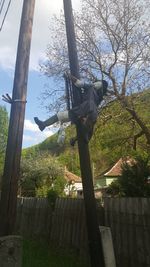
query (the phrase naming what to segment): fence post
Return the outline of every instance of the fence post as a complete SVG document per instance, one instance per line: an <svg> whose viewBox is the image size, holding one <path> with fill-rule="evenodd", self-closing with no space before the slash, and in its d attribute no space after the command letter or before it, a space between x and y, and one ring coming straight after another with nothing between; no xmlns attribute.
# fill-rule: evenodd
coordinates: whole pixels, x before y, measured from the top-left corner
<svg viewBox="0 0 150 267"><path fill-rule="evenodd" d="M116 263L115 259L113 243L112 239L111 230L109 227L101 226L99 226L100 234L101 232L102 245L103 249L104 257L105 266L108 267L116 267Z"/></svg>

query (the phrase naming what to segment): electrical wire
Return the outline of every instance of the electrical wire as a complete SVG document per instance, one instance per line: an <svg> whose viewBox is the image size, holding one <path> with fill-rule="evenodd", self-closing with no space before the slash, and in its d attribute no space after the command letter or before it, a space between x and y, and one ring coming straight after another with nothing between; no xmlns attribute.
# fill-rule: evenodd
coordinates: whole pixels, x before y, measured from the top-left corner
<svg viewBox="0 0 150 267"><path fill-rule="evenodd" d="M5 0L1 0L0 5L1 6L0 9L0 15L2 11L4 6Z"/></svg>
<svg viewBox="0 0 150 267"><path fill-rule="evenodd" d="M9 2L6 9L2 22L0 28L0 32L2 30L6 17L11 3L11 0L9 0ZM5 2L5 0L3 0L3 3L2 4L6 3ZM1 15L1 11L0 13ZM2 1L1 0L1 2L2 2Z"/></svg>

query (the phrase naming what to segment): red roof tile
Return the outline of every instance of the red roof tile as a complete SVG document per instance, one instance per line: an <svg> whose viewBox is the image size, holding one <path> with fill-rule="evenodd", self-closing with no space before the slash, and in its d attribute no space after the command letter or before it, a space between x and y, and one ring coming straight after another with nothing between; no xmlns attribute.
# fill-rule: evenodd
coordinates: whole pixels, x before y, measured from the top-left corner
<svg viewBox="0 0 150 267"><path fill-rule="evenodd" d="M71 181L78 182L82 182L81 177L78 176L71 172L66 169L65 168L64 176L65 174L65 178L68 182Z"/></svg>
<svg viewBox="0 0 150 267"><path fill-rule="evenodd" d="M107 172L103 175L109 177L114 177L121 176L122 172L122 167L123 163L129 163L127 164L132 165L135 160L128 157L124 158L120 158L118 162Z"/></svg>

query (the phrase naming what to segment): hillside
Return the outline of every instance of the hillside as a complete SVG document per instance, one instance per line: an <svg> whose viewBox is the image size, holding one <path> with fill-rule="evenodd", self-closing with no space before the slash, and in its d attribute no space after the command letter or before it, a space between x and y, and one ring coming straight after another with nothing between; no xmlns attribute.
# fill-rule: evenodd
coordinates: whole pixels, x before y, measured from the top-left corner
<svg viewBox="0 0 150 267"><path fill-rule="evenodd" d="M140 130L139 127L131 117L131 116L127 111L123 110L119 102L115 100L106 107L101 110L95 129L94 134L91 141L89 146L90 150L92 164L95 175L96 175L106 169L121 157L126 155L138 153L148 153L148 148L144 135L137 139L137 151L133 150L133 136L139 133ZM75 126L69 126L66 130L66 139L64 145L60 146L57 142L57 134L54 135L48 138L43 142L37 145L23 150L23 156L28 157L29 155L33 157L37 154L47 152L58 159L59 162L67 166L69 170L79 174L79 164L77 144L73 149L70 145L69 141L71 137L75 136ZM146 123L147 127L150 127L149 115L150 113L150 90L146 90L141 93L134 96L135 107L141 119Z"/></svg>

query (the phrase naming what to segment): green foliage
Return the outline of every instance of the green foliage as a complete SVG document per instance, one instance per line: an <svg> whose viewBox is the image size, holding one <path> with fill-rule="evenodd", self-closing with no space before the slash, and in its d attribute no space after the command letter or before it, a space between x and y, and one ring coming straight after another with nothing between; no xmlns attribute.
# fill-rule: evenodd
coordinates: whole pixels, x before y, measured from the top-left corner
<svg viewBox="0 0 150 267"><path fill-rule="evenodd" d="M57 144L57 136L58 138L57 134L54 135L48 138L43 142L39 144L39 149L43 151L47 150L51 151L51 154L56 155L60 152L58 151L61 151L61 147Z"/></svg>
<svg viewBox="0 0 150 267"><path fill-rule="evenodd" d="M136 152L133 148L134 135L138 133L140 129L132 118L127 111L124 110L123 111L119 101L114 101L106 107L101 110L98 120L95 127L94 134L89 144L92 167L94 164L94 176L98 175L114 164L119 158L124 157L130 155L134 157L137 153L143 157L149 154L149 147L144 136L141 136L137 141L137 148ZM28 158L33 158L37 159L39 154L43 152L48 154L49 156L53 156L53 161L57 160L58 165L66 166L68 170L80 176L80 166L79 161L78 148L77 144L72 148L69 142L70 138L76 135L75 127L72 125L66 129L66 139L64 145L60 147L57 143L57 134L51 137L47 138L44 142L40 144L27 149L23 150L23 157ZM138 109L139 114L142 119L146 124L149 128L149 123L150 105L147 104L150 102L150 90L145 90L143 93L135 95L136 101L136 109ZM33 166L35 166L35 162L33 162Z"/></svg>
<svg viewBox="0 0 150 267"><path fill-rule="evenodd" d="M58 194L59 196L63 196L64 189L66 182L66 180L64 178L64 172L61 172L61 175L58 176L57 179L56 178L53 182L53 190L55 190Z"/></svg>
<svg viewBox="0 0 150 267"><path fill-rule="evenodd" d="M101 111L100 115L95 128L94 135L90 143L91 159L96 164L96 168L98 171L100 167L102 172L104 171L121 157L129 154L133 148L132 143L133 134L129 124L129 116L127 112L123 112L119 103L115 101Z"/></svg>
<svg viewBox="0 0 150 267"><path fill-rule="evenodd" d="M55 195L56 193L56 199L59 196L64 196L64 189L66 182L63 176L63 173L62 176L57 176L50 186L47 185L47 182L46 184L42 184L40 187L36 188L36 196L39 197L48 197L48 199L50 198L51 194L51 193Z"/></svg>
<svg viewBox="0 0 150 267"><path fill-rule="evenodd" d="M115 101L111 103L100 112L99 118L96 125L93 137L90 143L91 159L96 165L96 169L101 168L101 172L105 170L120 158L129 155L135 154L138 152L141 156L146 153L149 154L149 146L147 143L145 136L142 136L137 139L137 151L135 151L133 146L134 142L134 136L140 132L139 126L135 122L128 112L122 109L121 102ZM150 90L145 90L143 93L135 95L136 101L136 107L138 110L140 117L146 124L149 128L149 121L150 105L147 104L148 101L150 101Z"/></svg>
<svg viewBox="0 0 150 267"><path fill-rule="evenodd" d="M8 127L8 114L5 107L0 106L0 130L1 128L0 137L0 153L4 153L6 146L7 139Z"/></svg>
<svg viewBox="0 0 150 267"><path fill-rule="evenodd" d="M69 170L75 174L79 176L80 176L80 170L79 161L79 157L77 147L76 145L74 148L70 146L69 148L65 148L67 149L62 153L59 155L58 159L62 165L66 166L68 170Z"/></svg>
<svg viewBox="0 0 150 267"><path fill-rule="evenodd" d="M134 163L132 167L128 164L124 164L123 169L122 175L120 179L120 182L122 190L125 196L127 196L136 197L134 196L143 197L150 196L150 185L148 182L148 176L150 176L150 168L147 161L140 159L138 159L137 162Z"/></svg>
<svg viewBox="0 0 150 267"><path fill-rule="evenodd" d="M55 205L56 199L57 199L59 195L57 191L52 188L53 189L51 189L48 191L47 196L49 202L52 208L53 210Z"/></svg>
<svg viewBox="0 0 150 267"><path fill-rule="evenodd" d="M39 155L40 152L39 145L34 145L34 146L27 148L23 149L22 152L22 157L25 158L34 158Z"/></svg>
<svg viewBox="0 0 150 267"><path fill-rule="evenodd" d="M122 196L122 190L119 180L116 180L112 182L109 186L107 190L107 194L113 197L116 196Z"/></svg>
<svg viewBox="0 0 150 267"><path fill-rule="evenodd" d="M45 184L41 186L36 188L35 191L35 195L38 197L47 197L49 190L49 186L48 186Z"/></svg>
<svg viewBox="0 0 150 267"><path fill-rule="evenodd" d="M112 196L117 195L129 197L150 197L150 185L149 181L150 175L150 167L148 159L144 159L140 157L135 160L129 163L125 162L122 166L122 176L118 178L118 180L113 182L109 187L108 192L109 194L114 195Z"/></svg>
<svg viewBox="0 0 150 267"><path fill-rule="evenodd" d="M20 183L21 191L22 191L24 195L36 196L40 196L42 197L47 196L48 191L52 186L56 187L58 192L61 191L62 185L63 184L62 180L64 181L63 173L64 173L62 166L60 165L55 157L53 157L47 153L43 153L39 154L35 154L37 155L34 157L24 157L22 158L21 167L21 176Z"/></svg>
<svg viewBox="0 0 150 267"><path fill-rule="evenodd" d="M0 176L2 175L4 160L6 145L7 141L8 127L8 114L5 107L1 106L0 107Z"/></svg>

